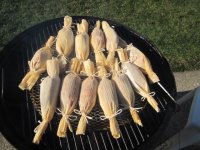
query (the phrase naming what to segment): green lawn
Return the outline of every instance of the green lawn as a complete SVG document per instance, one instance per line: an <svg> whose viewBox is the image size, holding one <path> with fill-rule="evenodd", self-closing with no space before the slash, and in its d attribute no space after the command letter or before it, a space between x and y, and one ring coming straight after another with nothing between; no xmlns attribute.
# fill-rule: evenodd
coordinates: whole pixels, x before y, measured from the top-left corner
<svg viewBox="0 0 200 150"><path fill-rule="evenodd" d="M139 0L135 1L129 0L123 0L119 1L115 0L104 0L95 2L92 0L78 0L74 1L60 0L41 0L37 2L32 0L1 0L0 5L0 50L15 36L24 30L36 24L44 21L50 19L64 16L65 15L89 15L112 19L132 28L153 41L168 60L171 66L174 71L193 70L200 69L200 4L199 0Z"/></svg>

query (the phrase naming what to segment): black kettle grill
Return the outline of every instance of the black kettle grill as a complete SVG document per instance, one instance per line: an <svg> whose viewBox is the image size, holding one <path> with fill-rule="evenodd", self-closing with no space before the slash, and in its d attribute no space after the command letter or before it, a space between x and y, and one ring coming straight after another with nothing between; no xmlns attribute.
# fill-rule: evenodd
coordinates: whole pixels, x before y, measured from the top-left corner
<svg viewBox="0 0 200 150"><path fill-rule="evenodd" d="M165 92L161 90L157 83L150 86L156 93L155 97L159 104L161 112L157 113L147 104L144 110L139 113L144 127L137 126L131 119L127 119L125 123L120 124L121 138L117 140L112 137L109 130L97 130L89 132L86 135L78 136L73 133L68 132L67 137L65 138L57 138L56 133L57 127L53 120L50 124L39 145L32 144L32 140L34 135L33 129L38 125L38 122L41 118L38 112L32 103L29 91L21 91L18 87L18 85L28 69L28 60L30 60L37 49L38 49L43 45L50 35L56 36L58 31L63 27L63 18L58 18L41 23L25 31L13 39L0 54L0 89L1 93L0 104L0 128L3 135L18 149L39 149L58 150L63 149L74 150L94 150L111 149L115 150L144 149L151 149L157 146L159 137L164 129L167 125L168 121L173 113L176 105L169 98ZM155 46L146 38L129 28L110 20L92 17L74 16L73 19L73 24L80 22L83 18L87 20L90 26L89 31L90 34L97 20L104 20L108 21L110 25L114 27L119 36L128 43L131 43L143 52L149 59L152 65L153 69L159 77L162 84L169 92L172 96L176 96L176 87L174 78L168 63Z"/></svg>

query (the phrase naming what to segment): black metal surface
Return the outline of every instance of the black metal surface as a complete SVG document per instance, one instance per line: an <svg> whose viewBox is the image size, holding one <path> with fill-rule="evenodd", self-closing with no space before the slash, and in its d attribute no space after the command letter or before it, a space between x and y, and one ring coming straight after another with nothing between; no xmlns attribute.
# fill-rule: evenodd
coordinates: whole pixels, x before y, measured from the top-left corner
<svg viewBox="0 0 200 150"><path fill-rule="evenodd" d="M53 20L47 21L31 28L25 31L15 38L0 54L0 88L1 92L0 107L0 122L1 131L6 138L15 146L19 149L86 149L131 149L144 148L146 145L160 134L159 130L163 129L163 120L167 121L171 112L172 105L165 94L156 84L151 86L156 92L156 98L158 101L161 112L158 114L152 110L148 104L145 109L140 114L144 126L143 128L139 127L131 120L127 120L128 123L120 127L123 136L118 140L113 139L109 131L95 132L90 132L84 136L77 136L73 133L69 133L67 137L63 139L56 137L56 133L57 127L54 123L54 119L47 130L39 146L32 144L32 139L34 135L33 129L38 125L37 121L41 119L40 116L33 106L29 95L27 91L22 92L18 87L18 85L28 69L28 65L27 63L32 57L35 51L42 46L50 35L56 36L57 32L62 26L63 18L59 18ZM128 43L132 43L137 47L148 57L152 64L154 70L158 75L162 83L174 97L176 93L176 88L174 78L167 62L157 49L151 42L134 31L112 21L108 21L114 27L119 36ZM99 18L89 17L73 17L74 23L80 22L82 18L87 19L92 27Z"/></svg>

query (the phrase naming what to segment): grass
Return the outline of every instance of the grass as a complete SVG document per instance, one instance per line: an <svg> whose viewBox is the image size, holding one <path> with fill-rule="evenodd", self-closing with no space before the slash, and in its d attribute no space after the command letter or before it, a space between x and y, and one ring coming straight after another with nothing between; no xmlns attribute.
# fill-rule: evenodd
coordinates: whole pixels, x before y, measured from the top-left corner
<svg viewBox="0 0 200 150"><path fill-rule="evenodd" d="M112 19L132 28L153 41L167 59L172 67L173 71L195 70L200 69L200 5L199 0L142 0L138 1L128 0L103 0L99 1L87 0L79 0L73 1L61 0L57 1L53 0L42 0L38 1L26 0L1 0L0 5L0 50L15 36L24 30L36 24L46 20L64 16L66 15L82 15L95 16Z"/></svg>

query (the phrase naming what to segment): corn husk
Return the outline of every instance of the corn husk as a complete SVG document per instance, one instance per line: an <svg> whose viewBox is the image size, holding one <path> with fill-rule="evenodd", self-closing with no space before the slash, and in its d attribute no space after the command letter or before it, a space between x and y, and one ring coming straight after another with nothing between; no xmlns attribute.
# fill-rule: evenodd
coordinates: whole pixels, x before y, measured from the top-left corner
<svg viewBox="0 0 200 150"><path fill-rule="evenodd" d="M106 77L106 71L104 67L99 67L99 75L101 76L101 80L98 87L98 92L99 102L102 109L106 117L107 118L109 119L110 129L112 136L117 139L118 138L120 138L120 131L118 123L116 119L115 113L116 115L118 108L118 101L115 84L110 80Z"/></svg>
<svg viewBox="0 0 200 150"><path fill-rule="evenodd" d="M70 116L73 112L76 106L77 106L79 95L81 85L81 81L80 77L76 74L72 73L68 73L70 74L66 75L63 81L60 98L61 111L63 115L60 121L57 132L57 136L60 137L65 137L66 135L67 128L69 127L69 128L72 133L72 128L70 124Z"/></svg>
<svg viewBox="0 0 200 150"><path fill-rule="evenodd" d="M109 23L105 21L102 22L102 26L106 39L106 48L109 52L109 54L108 54L106 62L108 66L113 64L114 60L115 52L117 50L119 41L119 38L117 34L113 28L109 26L111 25L107 24Z"/></svg>
<svg viewBox="0 0 200 150"><path fill-rule="evenodd" d="M124 62L123 64L122 62L122 67L125 71L125 73L129 78L133 86L135 91L145 98L146 98L148 102L153 108L157 112L161 111L160 110L158 106L158 104L154 98L150 95L150 90L147 82L146 79L142 73L136 65L132 64L129 62Z"/></svg>
<svg viewBox="0 0 200 150"><path fill-rule="evenodd" d="M96 103L97 90L98 86L98 82L93 75L94 75L95 72L94 63L88 59L88 60L84 62L84 67L88 76L82 83L80 95L79 100L79 107L81 115L81 117L79 121L76 133L77 135L81 134L85 134L87 120L87 116L92 110Z"/></svg>
<svg viewBox="0 0 200 150"><path fill-rule="evenodd" d="M88 24L86 20L84 19L83 18L81 24L78 23L77 26L77 34L75 38L75 50L76 56L75 61L72 61L71 70L77 70L77 74L82 68L82 62L86 60L87 60L87 59L89 55L89 41L88 28ZM77 64L72 64L75 63Z"/></svg>
<svg viewBox="0 0 200 150"><path fill-rule="evenodd" d="M67 63L66 58L68 58L71 53L74 49L74 36L73 32L71 28L72 22L72 17L68 16L65 16L64 19L64 25L62 29L60 30L59 31L57 37L56 45L56 49L59 55L60 67L60 71L64 72L63 71L65 70Z"/></svg>
<svg viewBox="0 0 200 150"><path fill-rule="evenodd" d="M159 82L159 79L155 72L153 70L150 62L148 58L138 49L131 44L129 45L127 45L127 50L129 51L129 55L130 61L140 68L143 73L147 74L150 81L150 82L154 83Z"/></svg>
<svg viewBox="0 0 200 150"><path fill-rule="evenodd" d="M96 65L99 66L104 66L105 64L106 58L103 52L103 49L104 51L106 45L105 36L103 32L100 28L100 22L99 19L96 23L96 27L93 30L90 37L91 45L92 48L95 54Z"/></svg>
<svg viewBox="0 0 200 150"><path fill-rule="evenodd" d="M19 83L19 88L23 90L27 89L29 90L33 89L32 88L35 84L39 78L40 74L46 71L46 61L52 57L51 50L52 44L53 46L54 40L55 40L53 36L50 36L44 47L43 47L36 51L36 52L31 60L31 61L28 62L29 64L30 71L28 72L22 80L20 84Z"/></svg>
<svg viewBox="0 0 200 150"><path fill-rule="evenodd" d="M156 112L159 112L161 110L158 108L158 104L155 99L151 96L149 87L145 77L138 67L130 62L131 61L126 61L128 60L127 51L123 50L125 49L120 49L116 52L118 52L118 55L122 64L122 68L125 72L126 76L127 75L131 82L135 91L145 98L146 98L149 104L154 108Z"/></svg>
<svg viewBox="0 0 200 150"><path fill-rule="evenodd" d="M134 122L139 125L142 126L143 126L140 118L137 112L134 107L135 101L135 95L129 80L127 76L123 73L120 73L118 62L117 58L116 60L115 58L115 68L113 72L112 80L115 82L117 88L118 94L119 92L120 99L119 99L124 106L129 107L130 112Z"/></svg>
<svg viewBox="0 0 200 150"><path fill-rule="evenodd" d="M58 31L57 39L56 44L56 49L59 55L62 55L66 57L67 59L68 57L74 48L74 36L73 32L71 28L72 22L72 17L68 16L65 16L64 19L64 25L62 29Z"/></svg>
<svg viewBox="0 0 200 150"><path fill-rule="evenodd" d="M89 54L89 36L87 32L88 32L88 24L86 20L84 19L83 18L81 24L77 24L77 30L78 28L77 34L75 38L75 47L76 57L81 60L86 60L88 58Z"/></svg>
<svg viewBox="0 0 200 150"><path fill-rule="evenodd" d="M53 118L56 107L56 103L58 98L58 94L60 86L59 69L59 62L57 59L47 60L47 72L49 76L45 77L40 86L40 101L41 109L42 121L38 127L38 128L34 137L33 142L34 143L39 144L40 140L41 140L42 136L46 129L48 125L48 124L52 119Z"/></svg>

